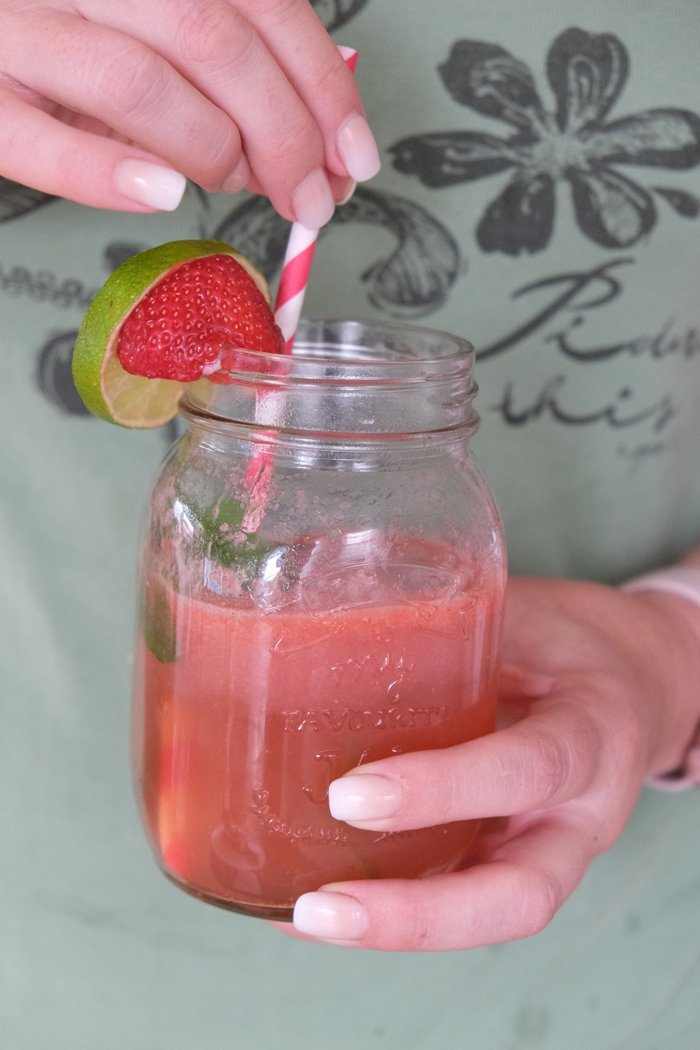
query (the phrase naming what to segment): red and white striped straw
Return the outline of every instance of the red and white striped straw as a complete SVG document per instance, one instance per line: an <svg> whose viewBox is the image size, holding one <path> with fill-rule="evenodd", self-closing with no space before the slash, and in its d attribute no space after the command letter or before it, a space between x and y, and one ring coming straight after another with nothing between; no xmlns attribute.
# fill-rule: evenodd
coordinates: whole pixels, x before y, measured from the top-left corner
<svg viewBox="0 0 700 1050"><path fill-rule="evenodd" d="M285 342L285 353L292 353L294 340L301 315L319 231L309 228L295 221L292 225L283 263L274 310L276 321L282 332ZM354 72L357 64L358 52L354 49L340 45L339 50L347 66Z"/></svg>
<svg viewBox="0 0 700 1050"><path fill-rule="evenodd" d="M291 228L284 259L274 309L275 319L283 335L285 342L284 352L291 355L304 301L319 232L295 221ZM245 480L249 495L249 501L242 523L243 530L250 533L257 533L265 512L272 475L273 455L269 447L263 446L252 458L248 464ZM339 46L338 50L352 72L356 68L358 52L352 48Z"/></svg>
<svg viewBox="0 0 700 1050"><path fill-rule="evenodd" d="M292 226L289 237L274 309L275 319L285 340L285 353L291 354L302 310L319 231L295 222Z"/></svg>

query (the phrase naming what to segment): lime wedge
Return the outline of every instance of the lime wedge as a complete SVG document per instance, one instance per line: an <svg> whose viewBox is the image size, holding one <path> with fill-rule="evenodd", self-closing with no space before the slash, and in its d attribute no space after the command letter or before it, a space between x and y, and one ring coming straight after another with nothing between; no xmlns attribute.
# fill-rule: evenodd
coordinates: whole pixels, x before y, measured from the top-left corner
<svg viewBox="0 0 700 1050"><path fill-rule="evenodd" d="M118 267L95 296L84 317L74 347L72 363L74 381L79 394L90 412L113 423L129 428L151 428L160 426L174 417L185 384L171 379L148 378L127 372L120 363L116 350L120 330L127 316L153 287L185 262L214 255L230 255L249 273L269 304L270 294L264 276L243 256L226 243L210 240L183 240L164 244L131 257Z"/></svg>

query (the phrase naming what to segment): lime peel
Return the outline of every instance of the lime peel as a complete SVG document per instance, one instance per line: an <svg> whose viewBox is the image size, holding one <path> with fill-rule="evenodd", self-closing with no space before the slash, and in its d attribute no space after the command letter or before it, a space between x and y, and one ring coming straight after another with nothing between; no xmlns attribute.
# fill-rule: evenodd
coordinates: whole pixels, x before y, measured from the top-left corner
<svg viewBox="0 0 700 1050"><path fill-rule="evenodd" d="M231 255L252 278L269 304L270 292L264 277L246 258L225 243L213 240L183 240L166 243L133 256L120 265L96 294L85 315L74 346L72 363L74 383L89 412L116 424L133 428L151 428L161 426L175 416L185 384L171 379L155 379L131 374L122 367L116 353L119 331L125 319L138 302L164 277L188 261L214 255Z"/></svg>

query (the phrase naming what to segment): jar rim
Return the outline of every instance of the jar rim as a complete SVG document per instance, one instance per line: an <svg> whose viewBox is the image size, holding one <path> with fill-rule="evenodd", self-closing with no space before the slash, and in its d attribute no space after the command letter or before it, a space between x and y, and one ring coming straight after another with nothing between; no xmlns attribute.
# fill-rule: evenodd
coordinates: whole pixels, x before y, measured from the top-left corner
<svg viewBox="0 0 700 1050"><path fill-rule="evenodd" d="M475 350L466 339L448 332L395 321L306 318L300 323L292 354L261 353L239 348L221 348L226 368L210 376L213 381L195 383L185 391L181 406L186 415L207 415L246 423L288 429L329 429L329 420L342 401L344 417L342 431L370 433L409 433L446 429L473 424L477 418L470 405L477 390L473 375ZM334 412L317 411L317 405L328 405L333 398ZM352 426L353 405L358 426Z"/></svg>
<svg viewBox="0 0 700 1050"><path fill-rule="evenodd" d="M455 370L472 372L475 353L473 345L462 337L446 331L395 321L386 321L304 318L299 324L292 353L283 355L223 346L227 359L233 366L224 370L234 376L241 374L242 379L259 378L263 383L275 376L284 375L295 380L360 382L389 380L408 381L415 377L444 376Z"/></svg>

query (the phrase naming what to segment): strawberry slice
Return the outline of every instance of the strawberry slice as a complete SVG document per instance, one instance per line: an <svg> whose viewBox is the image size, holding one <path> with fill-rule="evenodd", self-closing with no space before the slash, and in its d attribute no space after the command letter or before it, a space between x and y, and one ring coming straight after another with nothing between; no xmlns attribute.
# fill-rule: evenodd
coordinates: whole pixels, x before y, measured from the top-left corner
<svg viewBox="0 0 700 1050"><path fill-rule="evenodd" d="M275 354L284 352L284 339L264 294L245 268L232 255L214 254L186 261L172 268L144 294L124 320L117 338L116 353L122 368L130 374L144 377L189 382L214 373L222 366L222 350L240 348Z"/></svg>

